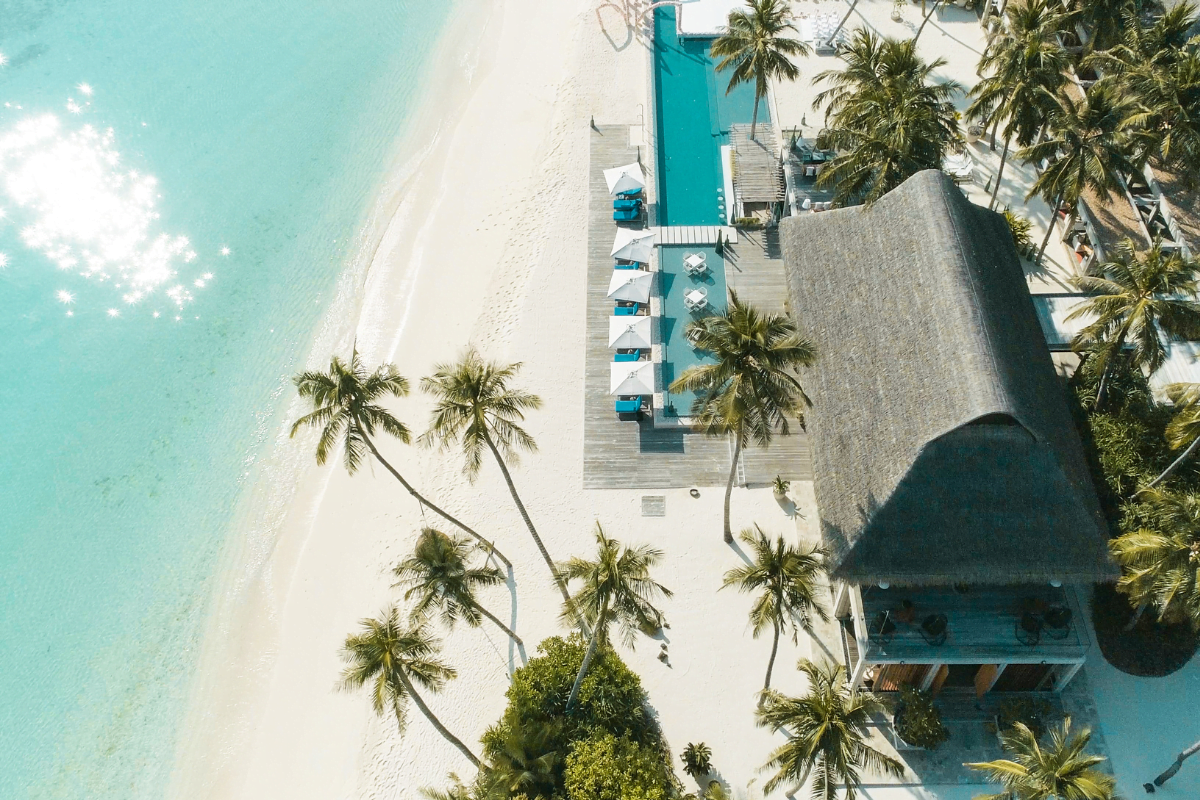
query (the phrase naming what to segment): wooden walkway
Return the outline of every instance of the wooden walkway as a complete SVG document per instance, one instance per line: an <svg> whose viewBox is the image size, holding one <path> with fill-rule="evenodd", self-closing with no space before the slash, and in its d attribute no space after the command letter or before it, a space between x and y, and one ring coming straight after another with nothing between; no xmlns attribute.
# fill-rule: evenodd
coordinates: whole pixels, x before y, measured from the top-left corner
<svg viewBox="0 0 1200 800"><path fill-rule="evenodd" d="M735 124L731 127L731 139L735 153L735 168L734 183L736 195L741 202L776 202L784 200L784 174L779 156L780 147L771 124L758 125L754 139L750 137L751 125Z"/></svg>
<svg viewBox="0 0 1200 800"><path fill-rule="evenodd" d="M644 489L723 485L728 475L731 451L727 439L715 439L680 428L656 428L649 422L619 421L613 409L613 398L608 393L610 351L607 345L608 321L613 303L605 296L612 271L611 244L614 232L610 201L602 169L633 161L637 151L628 146L628 126L613 125L591 132L591 158L589 180L587 295L584 418L584 488L611 488ZM748 449L743 460L747 485L767 485L777 474L791 480L812 480L807 436L800 433L780 438L768 450ZM739 257L753 260L751 245L739 245ZM761 264L769 264L764 249ZM784 281L779 270L779 286ZM733 282L735 269L728 276Z"/></svg>
<svg viewBox="0 0 1200 800"><path fill-rule="evenodd" d="M738 231L730 226L664 226L656 229L658 233L656 243L666 245L685 244L708 245L715 245L719 234L723 242L738 242Z"/></svg>

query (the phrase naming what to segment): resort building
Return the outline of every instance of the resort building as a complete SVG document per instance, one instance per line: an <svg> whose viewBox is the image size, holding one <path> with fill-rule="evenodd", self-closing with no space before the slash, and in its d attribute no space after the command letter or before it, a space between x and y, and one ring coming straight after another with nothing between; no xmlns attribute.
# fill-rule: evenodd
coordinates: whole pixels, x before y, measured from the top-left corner
<svg viewBox="0 0 1200 800"><path fill-rule="evenodd" d="M983 692L1062 690L1083 663L1090 644L1082 606L1087 584L1116 575L1107 557L1105 525L1073 424L1034 311L1015 249L1002 217L970 203L949 177L937 170L919 173L875 204L786 218L780 226L791 313L819 351L818 363L801 377L814 403L807 416L822 537L828 550L846 662L854 683L887 692L908 684L938 690L954 687Z"/></svg>

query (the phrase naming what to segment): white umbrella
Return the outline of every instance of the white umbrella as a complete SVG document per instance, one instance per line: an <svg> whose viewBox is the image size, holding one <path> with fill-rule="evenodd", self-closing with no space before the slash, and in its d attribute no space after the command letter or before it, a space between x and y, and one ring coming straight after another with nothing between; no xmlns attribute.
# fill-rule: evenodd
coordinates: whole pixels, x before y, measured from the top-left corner
<svg viewBox="0 0 1200 800"><path fill-rule="evenodd" d="M645 187L645 178L640 165L635 163L605 170L604 174L610 195L614 195L626 192L635 192Z"/></svg>
<svg viewBox="0 0 1200 800"><path fill-rule="evenodd" d="M649 263L656 234L653 230L645 229L638 230L627 228L618 228L611 254L615 258L644 263Z"/></svg>
<svg viewBox="0 0 1200 800"><path fill-rule="evenodd" d="M617 300L630 301L640 303L648 303L653 279L653 273L642 270L626 269L624 270L614 270L610 283L607 297Z"/></svg>
<svg viewBox="0 0 1200 800"><path fill-rule="evenodd" d="M610 316L609 337L609 347L614 348L651 348L651 316Z"/></svg>
<svg viewBox="0 0 1200 800"><path fill-rule="evenodd" d="M615 362L610 364L610 395L646 395L654 393L654 363L650 361L640 361L638 362Z"/></svg>

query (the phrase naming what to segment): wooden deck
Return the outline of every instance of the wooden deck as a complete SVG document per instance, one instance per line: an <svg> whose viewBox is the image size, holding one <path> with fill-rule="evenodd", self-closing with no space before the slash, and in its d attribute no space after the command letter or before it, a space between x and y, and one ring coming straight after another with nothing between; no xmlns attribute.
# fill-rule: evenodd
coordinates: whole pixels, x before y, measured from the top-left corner
<svg viewBox="0 0 1200 800"><path fill-rule="evenodd" d="M715 245L720 234L722 241L736 243L738 239L737 229L730 226L664 226L656 229L658 233L656 243L669 245L680 244Z"/></svg>
<svg viewBox="0 0 1200 800"><path fill-rule="evenodd" d="M729 473L731 449L726 438L710 438L683 428L656 428L648 421L621 421L614 412L612 397L608 393L610 351L607 345L608 321L612 305L606 295L613 262L609 254L615 228L611 218L611 204L602 169L633 161L637 151L628 145L628 126L612 125L592 132L589 183L587 303L584 419L584 459L583 482L585 488L627 488L642 489L724 485ZM811 480L811 459L806 435L800 433L780 438L767 450L748 448L742 461L747 485L767 485L777 474L791 480ZM738 257L754 261L752 245L739 243ZM765 248L761 248L763 269L769 266ZM766 277L754 279L766 286ZM783 286L782 270L777 285ZM732 284L735 270L728 275Z"/></svg>
<svg viewBox="0 0 1200 800"><path fill-rule="evenodd" d="M780 157L780 145L770 124L759 125L754 138L750 137L751 125L735 124L731 126L731 141L734 147L736 163L734 185L738 199L744 202L778 202L784 199L784 176Z"/></svg>

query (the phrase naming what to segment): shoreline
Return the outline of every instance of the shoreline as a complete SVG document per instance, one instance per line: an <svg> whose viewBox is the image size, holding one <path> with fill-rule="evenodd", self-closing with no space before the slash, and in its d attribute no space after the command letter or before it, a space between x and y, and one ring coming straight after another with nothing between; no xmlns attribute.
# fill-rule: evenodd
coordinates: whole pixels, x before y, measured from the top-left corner
<svg viewBox="0 0 1200 800"><path fill-rule="evenodd" d="M279 617L278 577L286 572L276 559L291 518L311 519L319 506L332 471L316 466L307 448L300 449L287 437L288 421L299 407L296 397L285 400L291 381L282 385L272 426L266 433L231 522L214 577L186 709L182 712L167 796L186 798L234 796L245 765L236 766L238 745L246 743L256 710L254 706L273 661L270 655ZM381 179L354 235L356 242L337 279L333 299L312 332L302 366L314 369L328 365L328 354L344 350L360 335L371 279L387 266L377 263L390 231L404 226L404 192L431 164L440 138L459 121L482 58L468 59L503 0L460 0L421 76L433 79L398 133Z"/></svg>

